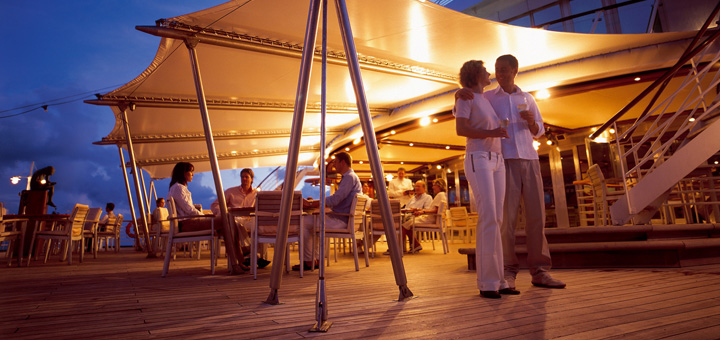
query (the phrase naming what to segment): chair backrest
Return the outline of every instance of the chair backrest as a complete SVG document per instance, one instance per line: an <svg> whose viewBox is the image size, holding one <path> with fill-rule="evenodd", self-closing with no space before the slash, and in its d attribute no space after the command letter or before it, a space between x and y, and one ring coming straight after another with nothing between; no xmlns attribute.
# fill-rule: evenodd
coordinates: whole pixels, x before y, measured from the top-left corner
<svg viewBox="0 0 720 340"><path fill-rule="evenodd" d="M588 177L590 179L593 193L593 195L596 199L596 202L602 201L605 196L605 179L600 168L598 164L594 164L589 167L587 171Z"/></svg>
<svg viewBox="0 0 720 340"><path fill-rule="evenodd" d="M153 222L153 230L157 231L160 230L163 232L167 232L169 229L169 223L168 219L169 213L167 208L163 207L157 207L153 212L152 216Z"/></svg>
<svg viewBox="0 0 720 340"><path fill-rule="evenodd" d="M372 229L377 230L384 230L382 216L380 209L379 201L376 199L371 202L371 221ZM391 210L392 217L395 229L399 228L402 224L401 201L396 199L390 199L389 202Z"/></svg>
<svg viewBox="0 0 720 340"><path fill-rule="evenodd" d="M442 225L444 221L444 217L446 208L446 202L441 202L439 206L438 207L435 224Z"/></svg>
<svg viewBox="0 0 720 340"><path fill-rule="evenodd" d="M178 226L178 222L175 218L177 217L177 212L175 202L173 197L169 197L167 200L167 206L168 214L167 219L169 220L170 224L169 232L174 234L178 232L179 230Z"/></svg>
<svg viewBox="0 0 720 340"><path fill-rule="evenodd" d="M114 227L114 231L116 235L119 234L123 220L123 216L124 215L120 214L116 216Z"/></svg>
<svg viewBox="0 0 720 340"><path fill-rule="evenodd" d="M468 218L469 216L466 207L451 207L449 210L449 220L452 225L457 226L465 226L468 222Z"/></svg>
<svg viewBox="0 0 720 340"><path fill-rule="evenodd" d="M358 231L364 222L365 212L365 208L368 198L363 195L358 195L354 198L351 213L350 211L351 215L348 220L348 231L351 232Z"/></svg>
<svg viewBox="0 0 720 340"><path fill-rule="evenodd" d="M70 228L67 230L72 232L72 236L79 236L82 234L85 223L86 218L89 212L89 206L80 204L76 204L70 217L69 218L68 223Z"/></svg>
<svg viewBox="0 0 720 340"><path fill-rule="evenodd" d="M275 231L278 225L281 205L282 191L259 191L256 196L255 213L255 222L260 234L264 234ZM297 233L298 229L302 222L302 214L303 208L302 193L299 191L294 191L291 206L290 227L289 231L292 233ZM270 226L275 228L261 228Z"/></svg>
<svg viewBox="0 0 720 340"><path fill-rule="evenodd" d="M97 207L99 208L90 208L86 217L84 229L88 231L92 231L96 228L98 223L99 223L102 212L102 208Z"/></svg>

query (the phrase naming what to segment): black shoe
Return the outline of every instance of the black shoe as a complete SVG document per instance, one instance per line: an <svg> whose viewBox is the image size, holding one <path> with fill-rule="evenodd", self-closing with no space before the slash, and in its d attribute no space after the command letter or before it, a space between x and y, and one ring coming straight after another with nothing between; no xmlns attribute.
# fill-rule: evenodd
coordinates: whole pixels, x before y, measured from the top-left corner
<svg viewBox="0 0 720 340"><path fill-rule="evenodd" d="M484 297L485 298L496 299L500 299L501 297L501 295L497 292L499 291L480 291L480 296Z"/></svg>
<svg viewBox="0 0 720 340"><path fill-rule="evenodd" d="M52 207L55 208L56 208L56 205L51 201L47 203L47 205Z"/></svg>
<svg viewBox="0 0 720 340"><path fill-rule="evenodd" d="M311 270L313 269L311 265L310 265L306 262L307 263L303 263L303 270ZM294 265L292 268L293 271L299 271L300 269L300 265ZM319 268L319 261L316 260L315 264L315 268Z"/></svg>
<svg viewBox="0 0 720 340"><path fill-rule="evenodd" d="M272 262L262 258L258 258L257 263L258 269L259 267L261 269L266 267Z"/></svg>
<svg viewBox="0 0 720 340"><path fill-rule="evenodd" d="M502 295L519 295L520 293L520 291L513 288L503 288L505 289L501 289L497 292Z"/></svg>

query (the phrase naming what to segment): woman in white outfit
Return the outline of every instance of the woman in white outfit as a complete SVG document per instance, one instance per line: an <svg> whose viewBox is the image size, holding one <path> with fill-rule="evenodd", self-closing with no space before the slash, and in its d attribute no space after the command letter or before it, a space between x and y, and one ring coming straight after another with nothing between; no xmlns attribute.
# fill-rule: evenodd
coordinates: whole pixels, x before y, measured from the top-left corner
<svg viewBox="0 0 720 340"><path fill-rule="evenodd" d="M516 290L510 289L504 279L503 270L503 257L501 237L501 230L505 189L505 175L504 160L501 154L500 138L508 137L506 129L500 126L500 122L490 103L481 95L475 95L472 100L457 100L454 112L456 119L456 130L458 135L466 137L465 173L472 191L478 215L476 238L476 255L477 283L481 296L487 298L500 298L502 294L519 294ZM472 59L463 65L460 72L460 81L462 86L470 89L477 94L482 94L484 87L490 84L489 74L481 61Z"/></svg>

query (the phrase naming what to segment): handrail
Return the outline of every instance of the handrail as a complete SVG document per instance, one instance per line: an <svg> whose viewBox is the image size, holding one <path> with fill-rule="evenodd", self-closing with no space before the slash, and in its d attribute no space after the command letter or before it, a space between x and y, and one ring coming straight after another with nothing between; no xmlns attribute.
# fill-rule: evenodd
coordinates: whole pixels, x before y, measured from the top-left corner
<svg viewBox="0 0 720 340"><path fill-rule="evenodd" d="M658 78L610 119L588 137L592 140L596 138L617 121L646 96L658 86L671 78L680 68L684 66L686 62L703 50L708 44L716 39L720 36L720 29L716 28L714 33L693 49L693 46L705 33L708 29L709 25L720 10L720 3L718 3L698 33L680 58L672 68L665 72L662 76ZM649 110L647 109L637 118L640 119L646 115ZM662 92L663 87L657 92ZM654 103L653 99L650 104Z"/></svg>

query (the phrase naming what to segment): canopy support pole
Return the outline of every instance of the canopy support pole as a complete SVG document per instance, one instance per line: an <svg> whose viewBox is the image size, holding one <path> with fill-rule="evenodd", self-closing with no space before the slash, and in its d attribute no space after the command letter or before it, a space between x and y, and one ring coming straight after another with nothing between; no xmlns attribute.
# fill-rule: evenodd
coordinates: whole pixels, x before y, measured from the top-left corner
<svg viewBox="0 0 720 340"><path fill-rule="evenodd" d="M147 258L156 258L157 256L153 251L149 241L149 232L147 222L147 217L144 203L142 197L142 192L139 184L140 176L139 178L131 137L127 116L128 105L124 102L119 105L118 106L121 112L124 129L125 131L128 150L134 181L134 185L139 206L140 215L143 222L143 226L142 230L145 238L145 248L148 253ZM136 227L136 237L139 243L142 245L139 241L140 236L138 231L139 227L137 224L137 220L133 216Z"/></svg>
<svg viewBox="0 0 720 340"><path fill-rule="evenodd" d="M325 208L325 192L327 176L327 167L325 166L326 138L326 108L327 86L326 80L327 76L327 14L328 16L327 0L322 0L322 26L321 87L321 108L320 159L319 163L320 171L320 208L319 222L320 226L319 245L319 255L320 265L316 293L316 302L315 307L316 323L310 328L309 332L327 332L333 323L327 320L328 313L325 279L325 254L326 250L325 245Z"/></svg>
<svg viewBox="0 0 720 340"><path fill-rule="evenodd" d="M353 84L362 129L365 140L366 149L373 177L381 181L385 178L379 155L376 137L363 84L355 45L346 6L344 0L335 0L338 20L340 27L351 77ZM409 290L401 254L402 249L399 248L386 187L380 184L377 188L376 197L378 197L381 215L390 253L391 261L396 283L399 288L399 301L413 297L413 293Z"/></svg>
<svg viewBox="0 0 720 340"><path fill-rule="evenodd" d="M128 200L132 221L137 221L133 200L128 178L127 173L123 151L122 153L122 148L120 144L118 144L118 149L121 162L121 168L123 172L123 176L125 184ZM137 250L139 246L137 236L134 241L134 245ZM135 235L138 236L138 228L136 223L132 223L135 225Z"/></svg>
<svg viewBox="0 0 720 340"><path fill-rule="evenodd" d="M142 168L138 168L138 172L140 180L144 201L146 209L145 211L147 218L146 223L150 230L151 222L151 209L150 196L145 183L144 178L143 172ZM148 240L147 242L149 247L152 247L152 243ZM153 252L156 253L157 251L153 248Z"/></svg>
<svg viewBox="0 0 720 340"><path fill-rule="evenodd" d="M234 231L229 222L227 204L220 175L220 171L212 131L199 65L196 47L199 42L198 38L187 38L184 41L189 53L193 75L204 131L213 177L218 198L223 231L224 231L226 251L228 258L231 274L240 274L245 267L243 264L244 258L240 245L234 243ZM238 247L237 252L241 258L236 258L235 247Z"/></svg>
<svg viewBox="0 0 720 340"><path fill-rule="evenodd" d="M294 109L286 169L278 225L273 262L270 283L270 294L264 303L275 305L279 303L278 291L281 283L283 266L278 264L284 263L288 234L294 187L291 183L294 183L297 167L303 122L306 110L316 37L319 20L320 0L311 0L309 8L308 19L305 32L300 71ZM305 265L301 262L300 266Z"/></svg>

